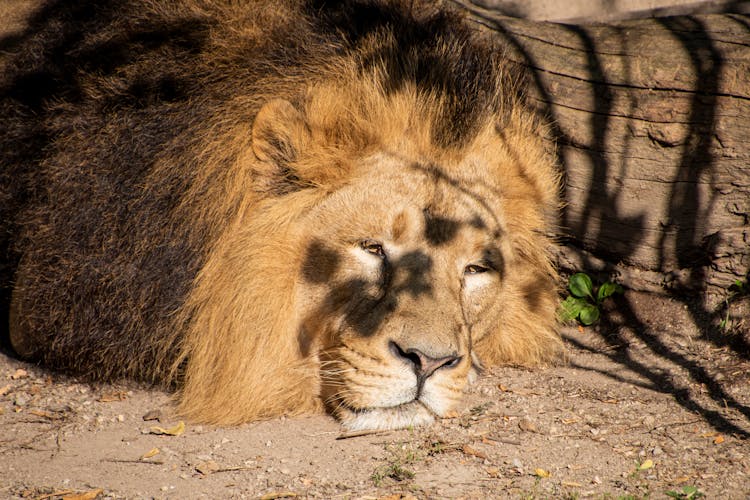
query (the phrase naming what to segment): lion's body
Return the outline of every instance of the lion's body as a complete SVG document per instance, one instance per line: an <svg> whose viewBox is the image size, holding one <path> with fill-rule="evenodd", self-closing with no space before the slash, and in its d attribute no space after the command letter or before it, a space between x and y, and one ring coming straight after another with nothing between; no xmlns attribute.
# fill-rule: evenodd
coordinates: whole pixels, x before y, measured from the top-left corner
<svg viewBox="0 0 750 500"><path fill-rule="evenodd" d="M9 337L20 355L100 380L127 377L179 387L180 411L197 420L228 424L320 407L324 401L349 427L392 427L421 423L447 411L478 364L533 363L550 359L556 354L554 273L547 260L549 220L556 207L557 179L551 155L543 145L544 128L523 103L516 71L454 15L417 2L352 2L346 6L293 2L131 1L105 6L98 2L51 3L35 16L26 34L13 41L1 87L0 149L3 251L7 256L0 285L12 288Z"/></svg>

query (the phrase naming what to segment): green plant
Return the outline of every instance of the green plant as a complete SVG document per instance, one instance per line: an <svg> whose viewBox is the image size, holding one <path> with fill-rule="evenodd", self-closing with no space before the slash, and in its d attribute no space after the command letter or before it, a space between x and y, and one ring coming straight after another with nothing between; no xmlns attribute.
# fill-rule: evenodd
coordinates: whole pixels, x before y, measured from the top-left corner
<svg viewBox="0 0 750 500"><path fill-rule="evenodd" d="M380 487L384 479L389 478L399 482L408 479L414 478L415 474L414 472L405 468L401 463L396 462L392 462L377 468L373 473L371 477L376 487Z"/></svg>
<svg viewBox="0 0 750 500"><path fill-rule="evenodd" d="M729 287L727 295L724 300L724 304L725 314L724 318L720 321L719 326L724 331L730 330L732 326L732 322L730 318L730 303L738 297L750 294L750 277L748 283L744 282L741 280L735 280L733 284Z"/></svg>
<svg viewBox="0 0 750 500"><path fill-rule="evenodd" d="M623 292L622 287L618 284L608 281L595 288L591 277L585 273L576 273L571 276L569 280L568 287L570 294L561 304L560 316L563 321L568 321L577 320L584 325L591 325L599 319L600 315L600 308L603 301L614 294Z"/></svg>
<svg viewBox="0 0 750 500"><path fill-rule="evenodd" d="M389 479L399 482L415 478L415 473L406 466L416 463L423 458L422 454L405 443L393 443L386 446L386 450L390 456L385 463L377 467L370 477L376 487L380 487L384 480Z"/></svg>
<svg viewBox="0 0 750 500"><path fill-rule="evenodd" d="M705 495L699 491L697 487L693 486L683 486L681 491L676 491L672 490L665 492L667 496L678 499L697 499L702 497Z"/></svg>

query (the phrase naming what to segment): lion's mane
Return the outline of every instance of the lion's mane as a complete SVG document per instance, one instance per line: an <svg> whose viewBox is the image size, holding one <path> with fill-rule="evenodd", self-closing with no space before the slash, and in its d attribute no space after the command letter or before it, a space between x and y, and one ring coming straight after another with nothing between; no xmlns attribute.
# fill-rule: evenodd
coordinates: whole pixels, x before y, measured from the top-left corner
<svg viewBox="0 0 750 500"><path fill-rule="evenodd" d="M293 298L306 242L293 240L290 223L325 194L348 180L347 159L379 146L393 144L408 130L414 152L439 151L446 159L491 129L503 137L502 153L521 163L520 171L500 173L514 245L521 256L513 300L532 304L527 310L511 311L501 327L517 332L481 347L485 362L533 363L550 359L560 344L554 332L554 295L544 290L555 276L547 258L549 218L556 209L557 179L543 139L548 132L524 101L522 72L502 58L502 49L481 37L449 8L419 1L283 2L236 2L205 0L84 2L49 2L34 15L24 33L3 42L8 51L0 81L0 205L2 213L0 249L6 256L0 272L5 291L15 288L10 325L35 339L25 356L95 379L132 378L179 388L181 412L197 420L228 423L319 407L319 363L301 347ZM288 151L286 172L259 169L253 125L264 104L282 98L302 110L314 140L309 151Z"/></svg>

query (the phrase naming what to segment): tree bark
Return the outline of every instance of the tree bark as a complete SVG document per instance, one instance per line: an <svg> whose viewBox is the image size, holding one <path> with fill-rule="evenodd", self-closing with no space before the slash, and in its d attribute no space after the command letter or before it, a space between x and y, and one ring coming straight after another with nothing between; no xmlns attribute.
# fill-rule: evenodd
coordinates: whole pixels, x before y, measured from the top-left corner
<svg viewBox="0 0 750 500"><path fill-rule="evenodd" d="M613 274L620 283L637 290L694 292L726 290L737 279L745 280L750 264L750 17L735 14L692 16L637 20L608 25L565 25L506 18L462 1L474 19L510 46L508 56L531 69L531 98L554 122L560 163L564 171L564 208L561 215L559 265L564 269Z"/></svg>

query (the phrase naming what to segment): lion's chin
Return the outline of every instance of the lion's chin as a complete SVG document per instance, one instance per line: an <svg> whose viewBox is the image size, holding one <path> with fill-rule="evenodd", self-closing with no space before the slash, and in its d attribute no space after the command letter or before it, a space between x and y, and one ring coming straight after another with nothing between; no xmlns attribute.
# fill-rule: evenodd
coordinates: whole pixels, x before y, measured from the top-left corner
<svg viewBox="0 0 750 500"><path fill-rule="evenodd" d="M337 415L344 427L350 431L369 430L390 430L427 425L435 421L435 414L419 401L415 400L393 407L379 407L356 410L345 408L340 408Z"/></svg>

